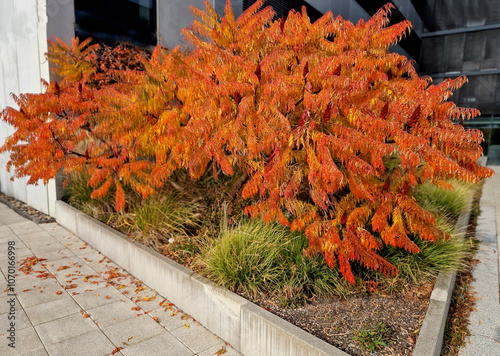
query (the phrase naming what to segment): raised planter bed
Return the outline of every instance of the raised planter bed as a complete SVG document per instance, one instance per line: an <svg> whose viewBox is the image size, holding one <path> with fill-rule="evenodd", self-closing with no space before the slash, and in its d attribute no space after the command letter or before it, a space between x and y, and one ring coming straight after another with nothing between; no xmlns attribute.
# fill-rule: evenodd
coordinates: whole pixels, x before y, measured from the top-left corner
<svg viewBox="0 0 500 356"><path fill-rule="evenodd" d="M183 310L211 331L219 336L244 355L311 355L348 355L348 354L233 293L217 286L212 282L164 256L70 206L62 201L57 201L55 217L59 223L153 289L168 297L170 301ZM456 274L439 276L432 294L428 310L421 329L413 354L415 356L439 355L441 349L443 334ZM460 216L456 228L462 231L468 223L469 212Z"/></svg>

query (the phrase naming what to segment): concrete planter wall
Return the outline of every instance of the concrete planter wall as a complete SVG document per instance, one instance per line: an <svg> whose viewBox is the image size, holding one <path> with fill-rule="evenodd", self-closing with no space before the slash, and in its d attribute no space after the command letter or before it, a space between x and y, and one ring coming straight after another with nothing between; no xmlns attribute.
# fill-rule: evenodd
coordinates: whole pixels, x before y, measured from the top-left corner
<svg viewBox="0 0 500 356"><path fill-rule="evenodd" d="M55 218L59 223L146 284L160 293L211 331L219 336L244 355L329 356L339 356L348 354L327 343L231 292L217 287L214 283L151 249L146 247L61 201L56 202ZM439 276L413 355L439 355L441 347L444 329L455 278L454 274L450 276ZM464 214L459 220L458 226L463 227L467 224L469 214Z"/></svg>

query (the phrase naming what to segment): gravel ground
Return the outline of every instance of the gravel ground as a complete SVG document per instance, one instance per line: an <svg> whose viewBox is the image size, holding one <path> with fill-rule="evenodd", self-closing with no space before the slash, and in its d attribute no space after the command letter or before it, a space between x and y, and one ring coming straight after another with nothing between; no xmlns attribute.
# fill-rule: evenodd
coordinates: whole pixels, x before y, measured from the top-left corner
<svg viewBox="0 0 500 356"><path fill-rule="evenodd" d="M48 215L43 213L32 207L14 198L4 194L0 192L0 202L5 204L22 216L37 223L46 223L55 222L55 219Z"/></svg>

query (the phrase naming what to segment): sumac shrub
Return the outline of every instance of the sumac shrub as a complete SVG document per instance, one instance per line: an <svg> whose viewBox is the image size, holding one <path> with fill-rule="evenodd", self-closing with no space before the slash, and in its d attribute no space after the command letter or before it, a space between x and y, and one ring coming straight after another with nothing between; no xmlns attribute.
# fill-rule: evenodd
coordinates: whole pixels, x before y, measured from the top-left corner
<svg viewBox="0 0 500 356"><path fill-rule="evenodd" d="M459 108L447 98L467 81L464 76L432 86L430 78L420 78L408 58L387 50L411 30L407 21L388 27L391 4L386 5L368 21L361 20L355 25L329 12L312 24L304 9L300 13L291 11L286 19L277 20L271 7L260 9L265 0L259 0L235 21L229 0L222 20L206 1L206 11L192 9L198 19L183 33L194 47L191 51L155 49L150 58L143 57L138 66L97 66L97 49L80 45L69 49L58 43L58 63L65 78L60 85L51 82L44 94L25 94L16 99L20 110L6 108L2 117L18 129L1 149L12 151L10 164L15 166L17 175L29 175L31 182L52 177L60 167L69 170L85 165L89 167L94 197L105 195L112 186L116 187L117 209L124 208L123 183L146 196L165 183L175 170L186 167L193 178L200 178L212 161L213 174L232 175L236 166L249 176L242 189L243 197L257 201L244 210L251 216L263 216L266 222L275 220L296 230L304 230L310 242L306 252L323 254L331 267L338 262L343 275L354 284L350 260L391 275L398 271L376 252L387 244L416 253L420 248L411 240L415 236L434 241L448 237L436 225L436 217L416 204L410 189L427 181L449 189L448 178L472 182L491 176L494 172L475 163L482 153L480 130L468 130L453 121L474 118L479 110Z"/></svg>

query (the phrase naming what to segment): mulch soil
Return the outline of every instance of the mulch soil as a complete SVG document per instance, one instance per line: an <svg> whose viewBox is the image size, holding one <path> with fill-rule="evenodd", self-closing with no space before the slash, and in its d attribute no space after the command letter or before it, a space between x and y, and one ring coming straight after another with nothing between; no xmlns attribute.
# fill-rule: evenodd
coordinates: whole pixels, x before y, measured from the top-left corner
<svg viewBox="0 0 500 356"><path fill-rule="evenodd" d="M346 298L333 298L312 300L297 309L287 309L279 306L279 301L271 299L257 301L257 304L276 315L346 352L351 355L411 355L419 331L426 313L434 283L429 283L417 288L411 289L405 293L390 295L375 293L350 296ZM361 346L359 342L353 339L359 330L375 325L381 322L390 329L390 333L388 345L372 353Z"/></svg>

